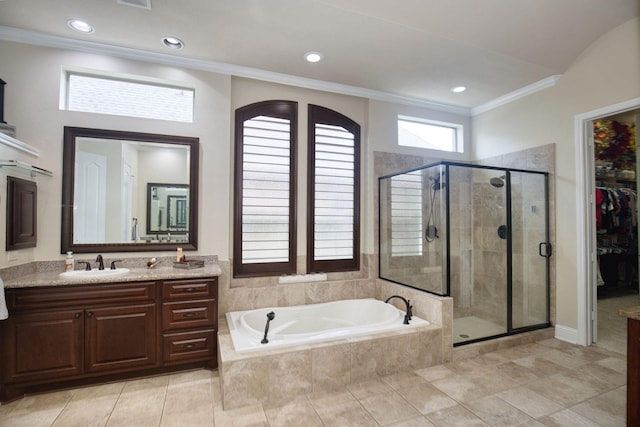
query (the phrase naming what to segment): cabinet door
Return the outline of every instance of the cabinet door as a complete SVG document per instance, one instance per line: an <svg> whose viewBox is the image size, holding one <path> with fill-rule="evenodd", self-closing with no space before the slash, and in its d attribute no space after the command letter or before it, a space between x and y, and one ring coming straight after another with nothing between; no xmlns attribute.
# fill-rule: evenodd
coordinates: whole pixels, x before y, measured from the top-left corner
<svg viewBox="0 0 640 427"><path fill-rule="evenodd" d="M85 313L86 321L85 331L86 336L85 347L87 358L87 372L121 371L145 367L152 367L158 365L156 305L152 303L142 305L87 309Z"/></svg>
<svg viewBox="0 0 640 427"><path fill-rule="evenodd" d="M54 379L81 374L83 370L83 310L64 310L41 313L15 314L4 321L5 339L3 344L5 360L3 362L6 382L14 382L47 379Z"/></svg>

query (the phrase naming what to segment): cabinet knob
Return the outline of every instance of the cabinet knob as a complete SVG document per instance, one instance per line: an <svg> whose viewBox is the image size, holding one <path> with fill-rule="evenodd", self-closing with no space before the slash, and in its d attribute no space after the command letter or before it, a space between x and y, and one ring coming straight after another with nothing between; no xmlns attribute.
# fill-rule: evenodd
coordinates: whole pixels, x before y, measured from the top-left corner
<svg viewBox="0 0 640 427"><path fill-rule="evenodd" d="M186 318L190 318L195 316L195 313L191 312L187 313L185 313L184 316Z"/></svg>
<svg viewBox="0 0 640 427"><path fill-rule="evenodd" d="M86 313L87 317L91 317L93 316L93 312L89 311Z"/></svg>
<svg viewBox="0 0 640 427"><path fill-rule="evenodd" d="M186 344L184 347L187 349L191 349L196 347L195 344Z"/></svg>
<svg viewBox="0 0 640 427"><path fill-rule="evenodd" d="M196 288L190 287L186 289L186 292L192 292L196 291Z"/></svg>
<svg viewBox="0 0 640 427"><path fill-rule="evenodd" d="M78 319L79 318L81 317L81 313L79 312L78 312L74 314L74 318Z"/></svg>

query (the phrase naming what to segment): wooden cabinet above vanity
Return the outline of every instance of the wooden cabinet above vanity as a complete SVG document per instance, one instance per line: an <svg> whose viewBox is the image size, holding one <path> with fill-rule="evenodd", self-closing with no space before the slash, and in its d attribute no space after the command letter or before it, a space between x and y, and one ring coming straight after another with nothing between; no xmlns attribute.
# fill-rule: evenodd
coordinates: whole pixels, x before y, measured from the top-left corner
<svg viewBox="0 0 640 427"><path fill-rule="evenodd" d="M217 276L184 279L154 280L42 287L9 288L5 290L10 316L0 324L0 402L21 397L27 392L156 374L190 368L204 367L212 369L217 367Z"/></svg>

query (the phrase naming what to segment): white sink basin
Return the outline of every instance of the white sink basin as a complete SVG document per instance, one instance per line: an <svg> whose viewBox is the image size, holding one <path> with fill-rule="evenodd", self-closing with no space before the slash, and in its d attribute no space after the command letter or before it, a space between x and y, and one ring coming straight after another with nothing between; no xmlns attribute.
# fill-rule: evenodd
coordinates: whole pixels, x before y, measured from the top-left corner
<svg viewBox="0 0 640 427"><path fill-rule="evenodd" d="M79 270L71 271L60 273L60 277L64 279L89 279L107 277L119 276L127 274L130 270L127 268L107 269L101 270L97 269L87 270Z"/></svg>

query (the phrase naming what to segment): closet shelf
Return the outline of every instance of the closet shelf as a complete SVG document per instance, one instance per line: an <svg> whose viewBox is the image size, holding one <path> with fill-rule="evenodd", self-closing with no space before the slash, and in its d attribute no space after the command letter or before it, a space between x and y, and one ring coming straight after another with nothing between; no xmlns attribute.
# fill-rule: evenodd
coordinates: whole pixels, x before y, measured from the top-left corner
<svg viewBox="0 0 640 427"><path fill-rule="evenodd" d="M39 174L50 177L54 176L52 172L42 168L24 163L19 161L13 160L0 160L0 168L15 168L18 170L28 173L33 177Z"/></svg>

